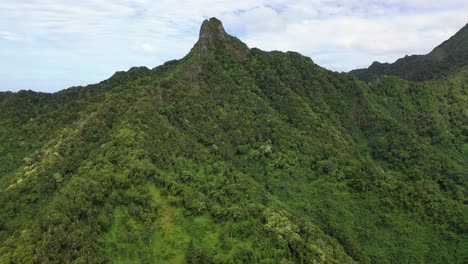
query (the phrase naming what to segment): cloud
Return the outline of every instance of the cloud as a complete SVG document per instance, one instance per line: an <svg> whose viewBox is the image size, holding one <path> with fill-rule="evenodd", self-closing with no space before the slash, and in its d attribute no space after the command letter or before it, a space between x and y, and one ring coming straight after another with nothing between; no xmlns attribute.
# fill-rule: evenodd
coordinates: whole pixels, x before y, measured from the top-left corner
<svg viewBox="0 0 468 264"><path fill-rule="evenodd" d="M0 31L0 40L9 41L24 41L28 40L27 38L20 36L12 32L6 31Z"/></svg>
<svg viewBox="0 0 468 264"><path fill-rule="evenodd" d="M134 50L135 52L139 52L147 54L151 54L156 52L157 50L152 44L148 43L144 42L146 43L143 43L134 47Z"/></svg>
<svg viewBox="0 0 468 264"><path fill-rule="evenodd" d="M17 39L16 38L15 34L7 31L4 31L0 32L0 39L3 40L9 41L13 40Z"/></svg>
<svg viewBox="0 0 468 264"><path fill-rule="evenodd" d="M234 1L220 0L187 0L176 2L172 0L94 0L72 1L49 0L2 0L0 6L0 90L13 90L26 88L49 91L65 88L73 81L76 85L101 81L117 70L125 70L133 66L144 65L154 67L170 59L180 58L186 54L196 41L200 24L203 19L215 16L222 20L227 31L245 41L249 46L269 50L294 50L309 56L319 64L337 70L348 70L369 65L374 60L389 62L407 54L425 53L452 35L467 22L468 4L465 0L437 1L433 0L355 0L341 1L319 0L238 0Z"/></svg>
<svg viewBox="0 0 468 264"><path fill-rule="evenodd" d="M360 16L344 14L329 16L323 16L324 10L328 10L328 14L339 11L332 9L321 8L316 17L300 17L300 13L295 15L295 10L287 10L274 20L282 20L286 27L279 27L276 32L264 31L247 31L243 39L248 45L268 50L294 50L310 56L319 64L334 65L340 65L339 67L333 66L334 70L349 70L360 67L364 67L376 60L387 62L391 62L407 54L423 54L429 52L436 46L451 36L467 22L465 10L449 10L441 12L428 13L399 13L382 16ZM326 61L313 55L326 53L330 56ZM293 21L287 19L294 16ZM243 17L243 21L250 20ZM245 12L244 16L249 16Z"/></svg>
<svg viewBox="0 0 468 264"><path fill-rule="evenodd" d="M155 49L151 44L147 43L143 43L141 46L142 51L146 53L151 53L155 51Z"/></svg>

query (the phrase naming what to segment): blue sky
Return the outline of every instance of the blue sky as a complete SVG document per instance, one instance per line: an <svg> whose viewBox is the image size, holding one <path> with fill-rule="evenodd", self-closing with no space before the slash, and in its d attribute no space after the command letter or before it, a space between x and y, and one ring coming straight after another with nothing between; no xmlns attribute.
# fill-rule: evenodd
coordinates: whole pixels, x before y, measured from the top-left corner
<svg viewBox="0 0 468 264"><path fill-rule="evenodd" d="M237 0L233 1L209 0L168 1L132 0L35 0L1 0L0 5L0 91L28 89L47 92L53 92L73 86L95 83L110 77L115 71L126 70L133 66L145 66L152 68L166 61L183 57L197 40L199 27L204 19L215 16L222 20L227 32L240 38L249 46L267 50L297 51L312 58L316 63L333 70L344 71L367 66L374 61L391 62L407 54L424 54L448 38L468 22L468 0L390 0L386 1L366 0L331 1L325 0L292 1L288 0Z"/></svg>

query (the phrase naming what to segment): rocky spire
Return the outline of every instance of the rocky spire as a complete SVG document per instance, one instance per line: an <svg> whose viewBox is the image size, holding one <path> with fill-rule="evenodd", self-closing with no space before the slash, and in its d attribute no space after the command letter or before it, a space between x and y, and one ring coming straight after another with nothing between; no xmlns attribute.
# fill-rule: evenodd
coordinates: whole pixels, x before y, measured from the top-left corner
<svg viewBox="0 0 468 264"><path fill-rule="evenodd" d="M214 17L204 21L201 26L199 36L199 42L208 42L221 41L225 40L226 36L226 33L223 26L221 21Z"/></svg>
<svg viewBox="0 0 468 264"><path fill-rule="evenodd" d="M233 55L236 60L240 60L248 51L248 47L238 39L227 34L225 31L221 21L214 17L213 18L207 19L203 22L200 29L199 38L194 48L198 51L199 56L203 58L209 57L213 57L217 51L223 50L227 50Z"/></svg>

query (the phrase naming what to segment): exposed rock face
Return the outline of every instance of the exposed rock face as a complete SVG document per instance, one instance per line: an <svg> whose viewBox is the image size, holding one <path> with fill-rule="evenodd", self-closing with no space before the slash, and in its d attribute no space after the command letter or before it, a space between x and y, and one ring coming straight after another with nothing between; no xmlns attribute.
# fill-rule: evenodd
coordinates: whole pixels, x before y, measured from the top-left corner
<svg viewBox="0 0 468 264"><path fill-rule="evenodd" d="M245 44L238 39L232 36L228 35L225 31L221 21L214 17L204 21L201 26L198 40L194 48L198 53L200 57L205 58L209 58L218 57L222 52L226 52L233 56L235 60L240 61L249 50L246 44ZM218 53L217 55L214 53Z"/></svg>
<svg viewBox="0 0 468 264"><path fill-rule="evenodd" d="M216 18L213 17L208 20L205 20L202 24L200 30L199 37L199 41L204 42L212 42L218 40L224 40L226 37L226 33L223 26L221 21Z"/></svg>
<svg viewBox="0 0 468 264"><path fill-rule="evenodd" d="M210 20L205 20L202 24L200 29L199 38L195 46L199 53L200 57L205 57L209 56L216 47L223 43L226 39L226 33L222 24L221 21L215 18L208 19Z"/></svg>

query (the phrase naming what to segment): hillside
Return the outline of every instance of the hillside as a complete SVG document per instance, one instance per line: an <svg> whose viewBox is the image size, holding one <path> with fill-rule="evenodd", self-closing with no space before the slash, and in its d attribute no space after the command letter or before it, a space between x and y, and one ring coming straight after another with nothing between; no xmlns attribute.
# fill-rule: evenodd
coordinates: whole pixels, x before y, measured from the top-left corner
<svg viewBox="0 0 468 264"><path fill-rule="evenodd" d="M397 76L403 79L413 81L421 81L438 79L447 76L452 73L459 70L468 64L468 23L452 37L435 48L430 53L423 55L416 55L406 56L397 60L393 63L383 63L375 62L366 69L358 69L350 72L363 81L372 81L383 75L392 76Z"/></svg>
<svg viewBox="0 0 468 264"><path fill-rule="evenodd" d="M0 94L0 263L466 263L468 259L468 209L467 205L468 145L468 69L467 65L443 78L425 82L410 82L394 77L384 77L367 85L350 74L331 72L317 65L309 58L294 52L267 52L249 48L237 38L226 34L220 21L214 18L203 22L198 41L187 56L152 69L137 67L116 74L106 81L85 87L74 87L51 95L27 91Z"/></svg>

